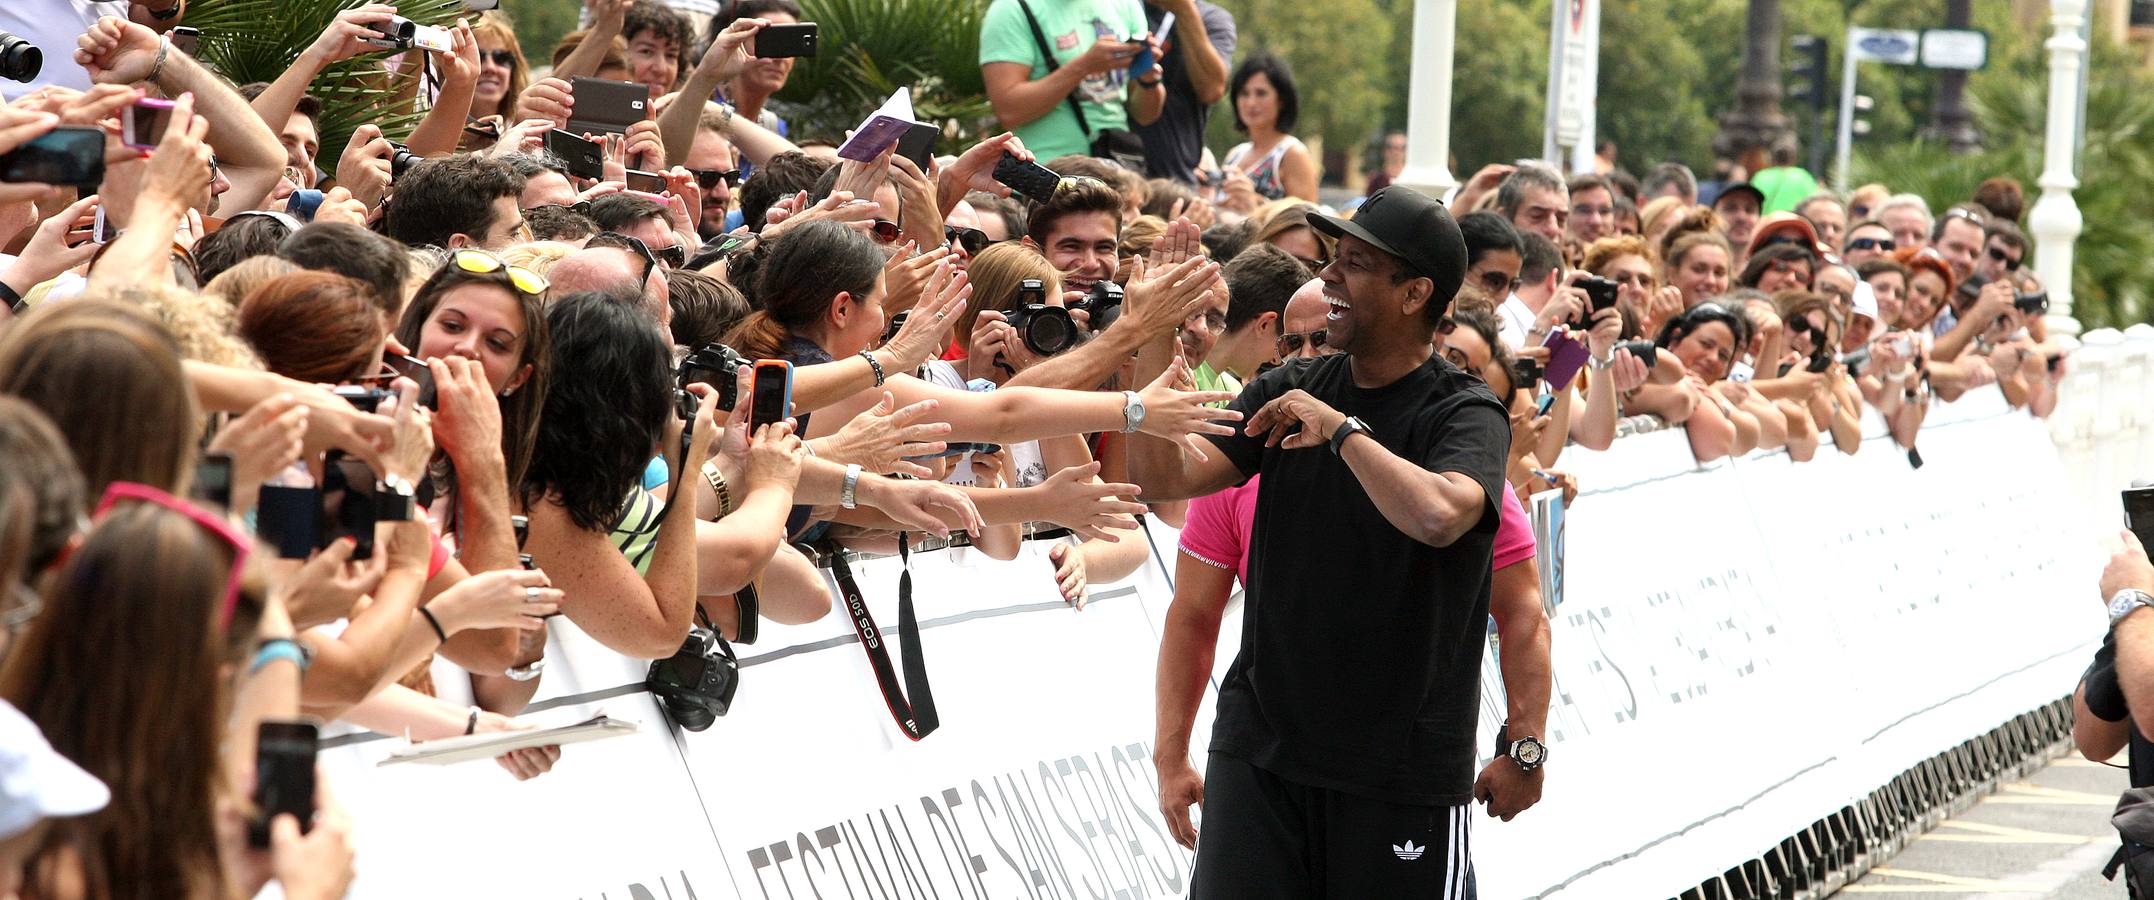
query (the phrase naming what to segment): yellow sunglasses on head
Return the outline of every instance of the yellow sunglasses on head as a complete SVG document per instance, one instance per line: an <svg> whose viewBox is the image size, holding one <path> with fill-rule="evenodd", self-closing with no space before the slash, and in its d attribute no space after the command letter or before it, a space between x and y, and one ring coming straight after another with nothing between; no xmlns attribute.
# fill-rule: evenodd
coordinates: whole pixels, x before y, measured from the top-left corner
<svg viewBox="0 0 2154 900"><path fill-rule="evenodd" d="M461 249L453 252L451 261L459 270L474 274L491 274L505 270L516 289L531 296L543 296L550 286L546 278L527 268L506 264L497 257L487 252L473 249Z"/></svg>

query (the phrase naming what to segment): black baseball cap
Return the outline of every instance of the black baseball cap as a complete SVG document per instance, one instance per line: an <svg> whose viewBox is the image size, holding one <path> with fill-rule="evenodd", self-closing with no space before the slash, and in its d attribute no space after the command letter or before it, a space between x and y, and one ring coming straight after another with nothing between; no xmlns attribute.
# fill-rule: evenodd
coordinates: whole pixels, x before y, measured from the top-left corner
<svg viewBox="0 0 2154 900"><path fill-rule="evenodd" d="M1379 189L1358 207L1352 220L1314 213L1308 217L1315 229L1334 238L1349 234L1393 256L1415 274L1429 277L1435 284L1435 301L1446 305L1457 293L1467 268L1468 249L1458 224L1440 201L1410 188L1393 185Z"/></svg>

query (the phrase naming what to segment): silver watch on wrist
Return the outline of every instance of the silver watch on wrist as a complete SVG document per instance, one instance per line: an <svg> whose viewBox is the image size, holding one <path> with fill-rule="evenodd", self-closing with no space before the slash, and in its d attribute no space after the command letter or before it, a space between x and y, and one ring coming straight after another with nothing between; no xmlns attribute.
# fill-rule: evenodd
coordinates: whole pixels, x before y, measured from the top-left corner
<svg viewBox="0 0 2154 900"><path fill-rule="evenodd" d="M1129 390L1122 391L1125 401L1123 411L1125 422L1121 432L1126 434L1138 432L1146 416L1146 410L1140 397L1137 392Z"/></svg>
<svg viewBox="0 0 2154 900"><path fill-rule="evenodd" d="M540 677L546 665L546 660L542 658L523 666L513 666L506 669L503 674L512 681L523 682L534 680Z"/></svg>
<svg viewBox="0 0 2154 900"><path fill-rule="evenodd" d="M2127 588L2119 591L2110 598L2108 605L2109 621L2111 628L2136 609L2145 606L2154 606L2154 596L2136 588Z"/></svg>
<svg viewBox="0 0 2154 900"><path fill-rule="evenodd" d="M846 465L841 491L840 504L844 509L855 509L858 483L864 469L860 464L855 463Z"/></svg>
<svg viewBox="0 0 2154 900"><path fill-rule="evenodd" d="M1611 367L1614 355L1612 351L1607 357L1597 357L1589 355L1587 362L1587 368L1592 371L1602 371Z"/></svg>

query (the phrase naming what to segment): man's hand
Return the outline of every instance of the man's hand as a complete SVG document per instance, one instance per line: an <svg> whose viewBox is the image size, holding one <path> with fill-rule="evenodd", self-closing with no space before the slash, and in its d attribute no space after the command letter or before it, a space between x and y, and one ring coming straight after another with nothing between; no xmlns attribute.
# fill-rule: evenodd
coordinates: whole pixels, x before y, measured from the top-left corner
<svg viewBox="0 0 2154 900"><path fill-rule="evenodd" d="M310 62L318 69L376 49L367 40L380 37L381 33L372 26L389 22L396 16L396 7L386 4L374 3L340 12L326 29L301 55L303 60Z"/></svg>
<svg viewBox="0 0 2154 900"><path fill-rule="evenodd" d="M1197 829L1192 820L1189 807L1193 804L1201 808L1204 800L1204 779L1183 755L1176 754L1172 759L1162 759L1155 754L1154 762L1159 778L1159 799L1160 809L1174 839L1185 848L1194 850L1197 838Z"/></svg>
<svg viewBox="0 0 2154 900"><path fill-rule="evenodd" d="M1005 152L1027 161L1034 161L1034 156L1013 133L1005 132L983 140L966 150L946 169L940 173L938 181L944 196L961 196L964 191L978 190L1003 198L1010 197L1010 189L993 178L993 171Z"/></svg>
<svg viewBox="0 0 2154 900"><path fill-rule="evenodd" d="M1125 297L1123 314L1111 327L1128 327L1147 339L1168 334L1211 303L1208 288L1220 270L1217 264L1201 256L1190 256L1169 267L1153 268L1141 260L1133 272ZM1174 233L1171 225L1169 234L1161 238L1162 244Z"/></svg>
<svg viewBox="0 0 2154 900"><path fill-rule="evenodd" d="M161 38L147 27L116 17L107 16L100 19L78 38L74 61L88 71L94 84L132 84L148 80L156 64Z"/></svg>
<svg viewBox="0 0 2154 900"><path fill-rule="evenodd" d="M1537 803L1541 796L1544 778L1542 769L1538 768L1528 773L1507 757L1498 757L1488 763L1477 778L1473 788L1473 797L1487 805L1487 815L1508 821Z"/></svg>
<svg viewBox="0 0 2154 900"><path fill-rule="evenodd" d="M735 20L713 38L698 66L721 83L733 80L745 67L751 58L750 54L755 34L768 24L767 20L759 18L741 18Z"/></svg>
<svg viewBox="0 0 2154 900"><path fill-rule="evenodd" d="M556 127L566 128L574 106L573 90L569 82L560 78L548 77L533 82L517 99L514 118L520 122L532 119L546 119L555 123Z"/></svg>
<svg viewBox="0 0 2154 900"><path fill-rule="evenodd" d="M1088 77L1128 68L1145 45L1140 42L1119 41L1108 37L1100 37L1084 53L1066 65Z"/></svg>
<svg viewBox="0 0 2154 900"><path fill-rule="evenodd" d="M2150 564L2146 550L2132 531L2126 528L2120 531L2109 560L2103 571L2100 582L2100 599L2104 604L2119 591L2133 589L2154 593L2154 564Z"/></svg>
<svg viewBox="0 0 2154 900"><path fill-rule="evenodd" d="M1503 179L1516 170L1516 166L1501 164L1487 164L1477 171L1460 189L1450 207L1462 212L1477 209L1479 200L1498 187Z"/></svg>
<svg viewBox="0 0 2154 900"><path fill-rule="evenodd" d="M377 206L386 195L392 180L392 163L393 148L376 125L370 123L357 126L336 165L336 184L350 191L353 197L371 208Z"/></svg>
<svg viewBox="0 0 2154 900"><path fill-rule="evenodd" d="M1294 389L1271 400L1251 416L1246 425L1245 433L1253 436L1264 434L1266 447L1279 446L1289 450L1325 446L1347 417L1301 389Z"/></svg>

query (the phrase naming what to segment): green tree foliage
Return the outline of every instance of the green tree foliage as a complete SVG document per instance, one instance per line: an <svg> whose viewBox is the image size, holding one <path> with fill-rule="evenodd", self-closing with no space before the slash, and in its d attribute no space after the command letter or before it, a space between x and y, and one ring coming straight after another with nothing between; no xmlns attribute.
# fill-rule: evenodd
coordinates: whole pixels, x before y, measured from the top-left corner
<svg viewBox="0 0 2154 900"><path fill-rule="evenodd" d="M1369 0L1327 0L1318 4L1301 0L1215 0L1236 17L1238 36L1237 62L1253 50L1265 49L1285 59L1296 75L1301 119L1294 131L1305 139L1322 138L1328 147L1354 147L1371 136L1404 86L1405 67L1385 58L1384 48L1393 48L1395 31L1410 31L1410 18L1386 7L1410 8L1410 2ZM1232 129L1232 110L1223 106L1213 118L1209 141L1217 150L1242 140Z"/></svg>
<svg viewBox="0 0 2154 900"><path fill-rule="evenodd" d="M583 6L580 0L517 0L505 9L514 25L520 47L534 67L546 67L552 49L561 37L578 29ZM708 23L696 22L698 30Z"/></svg>
<svg viewBox="0 0 2154 900"><path fill-rule="evenodd" d="M366 0L195 0L189 5L185 23L201 30L199 57L235 84L274 81L342 10L363 5ZM332 163L357 125L373 121L394 139L403 137L421 116L401 79L380 74L380 54L367 54L329 67L310 85L310 90L324 105L318 124L325 154ZM449 24L463 9L463 0L404 0L397 5L401 14L423 24Z"/></svg>
<svg viewBox="0 0 2154 900"><path fill-rule="evenodd" d="M796 134L836 141L900 87L910 87L917 119L944 125L943 151L953 151L968 143L992 123L978 62L980 24L988 0L803 0L804 13L819 25L820 55L798 60L779 98Z"/></svg>

